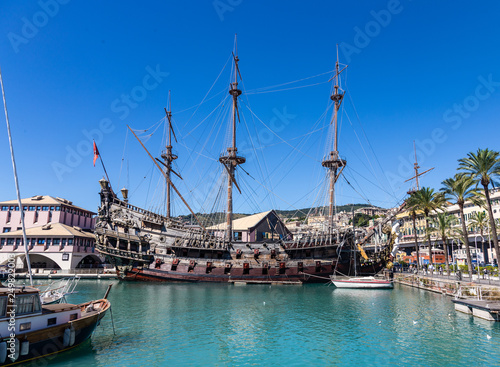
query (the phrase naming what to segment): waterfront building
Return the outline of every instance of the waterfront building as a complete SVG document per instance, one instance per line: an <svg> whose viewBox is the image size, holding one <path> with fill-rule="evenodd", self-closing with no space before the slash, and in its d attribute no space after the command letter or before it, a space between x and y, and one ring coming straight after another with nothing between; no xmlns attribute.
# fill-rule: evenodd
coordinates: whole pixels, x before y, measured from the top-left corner
<svg viewBox="0 0 500 367"><path fill-rule="evenodd" d="M233 236L235 241L249 242L262 241L266 239L288 239L291 237L291 233L274 210L264 212L255 214L234 220L232 223ZM213 232L215 236L224 237L226 229L226 223L221 223L207 228L208 231Z"/></svg>
<svg viewBox="0 0 500 367"><path fill-rule="evenodd" d="M432 248L432 259L433 264L445 264L445 254L443 249ZM419 251L419 265L425 265L429 264L429 248L420 248ZM417 258L416 251L413 251L409 257L404 257L404 261L408 262L411 264L417 264Z"/></svg>
<svg viewBox="0 0 500 367"><path fill-rule="evenodd" d="M26 233L30 254L31 266L36 273L40 269L59 269L67 271L80 267L95 267L103 262L103 257L94 251L95 239L93 232L95 225L95 213L74 205L71 201L56 197L38 195L33 197L20 200L23 208L19 208L17 200L0 202L0 264L5 264L11 254L16 256L16 268L27 268L21 224L21 209L24 213Z"/></svg>
<svg viewBox="0 0 500 367"><path fill-rule="evenodd" d="M416 235L419 246L427 246L427 240L425 234L425 218L422 212L417 212L416 225L417 230L414 234L413 225L413 221L408 211L396 215L401 224L401 229L402 239L400 243L400 248L410 250L415 248L415 237ZM482 235L478 229L468 228L468 238L471 249L478 247L478 253L487 255L486 260L483 255L483 261L491 263L496 259L496 254L493 248L491 236L489 228ZM461 222L458 204L451 204L442 209L452 215L457 219L453 229L455 234L449 236L449 250L450 262L455 250L463 246L458 234L461 230ZM497 222L500 218L500 189L492 189L490 193L493 214ZM464 216L466 221L469 221L476 212L485 212L487 210L469 201L464 204ZM437 232L431 233L431 241L433 245L442 247L442 241ZM432 221L428 220L431 227ZM431 213L431 218L434 214L435 213ZM489 218L487 221L489 226Z"/></svg>

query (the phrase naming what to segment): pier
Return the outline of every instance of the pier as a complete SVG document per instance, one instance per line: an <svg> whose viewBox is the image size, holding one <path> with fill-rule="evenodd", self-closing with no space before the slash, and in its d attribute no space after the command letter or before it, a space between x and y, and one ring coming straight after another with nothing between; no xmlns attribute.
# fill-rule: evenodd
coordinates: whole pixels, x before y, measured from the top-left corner
<svg viewBox="0 0 500 367"><path fill-rule="evenodd" d="M462 313L469 314L490 321L500 321L500 282L498 277L481 278L481 276L473 277L472 280L467 278L463 279L461 274L450 276L428 273L421 274L405 273L394 273L394 281L400 284L454 297L452 301L455 305L455 310Z"/></svg>

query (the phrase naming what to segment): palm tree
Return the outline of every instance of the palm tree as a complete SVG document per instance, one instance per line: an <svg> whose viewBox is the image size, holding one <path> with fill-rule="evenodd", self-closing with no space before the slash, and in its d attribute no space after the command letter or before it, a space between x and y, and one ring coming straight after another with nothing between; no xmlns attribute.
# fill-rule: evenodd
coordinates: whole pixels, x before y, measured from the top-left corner
<svg viewBox="0 0 500 367"><path fill-rule="evenodd" d="M417 274L420 269L420 264L418 238L417 233L416 222L418 214L417 212L414 195L415 192L413 192L410 197L406 200L406 207L408 208L410 217L412 218L413 228L414 239L416 251L417 272Z"/></svg>
<svg viewBox="0 0 500 367"><path fill-rule="evenodd" d="M438 235L441 237L445 254L446 271L449 275L449 269L448 246L448 240L450 233L452 227L456 220L454 216L446 212L439 212L433 219L433 231L438 232Z"/></svg>
<svg viewBox="0 0 500 367"><path fill-rule="evenodd" d="M417 191L414 192L410 198L410 207L415 210L419 210L423 212L425 217L425 231L429 248L429 264L432 265L433 264L432 257L432 251L430 235L429 226L429 217L431 212L435 211L444 206L445 200L443 193L435 192L434 193L434 189L424 187Z"/></svg>
<svg viewBox="0 0 500 367"><path fill-rule="evenodd" d="M478 229L482 238L483 237L484 231L484 230L488 228L488 219L486 216L486 212L474 212L471 216L469 221L468 224L469 230L474 230L472 231L477 232Z"/></svg>
<svg viewBox="0 0 500 367"><path fill-rule="evenodd" d="M485 251L484 244L484 235L483 237L484 232L488 227L488 219L485 211L480 212L473 212L467 224L470 231L473 231L476 235L476 249L477 247L477 232L479 229L480 236L482 241L481 244L481 251ZM478 254L476 254L476 265L479 266Z"/></svg>
<svg viewBox="0 0 500 367"><path fill-rule="evenodd" d="M490 225L492 232L494 246L497 258L497 262L500 261L500 251L494 217L493 216L489 191L489 187L490 183L493 184L493 179L500 175L500 153L486 149L478 149L477 153L469 152L467 158L459 159L459 169L470 175L478 185L479 183L483 186L486 199L486 203L489 217Z"/></svg>
<svg viewBox="0 0 500 367"><path fill-rule="evenodd" d="M472 282L472 266L469 242L468 239L468 235L464 213L464 205L466 200L470 200L477 196L477 192L475 189L475 182L472 177L462 174L455 174L454 178L449 178L443 181L442 183L444 187L440 190L445 194L447 200L453 199L459 207L460 216L460 220L462 228L462 240L466 248L466 252L469 275Z"/></svg>

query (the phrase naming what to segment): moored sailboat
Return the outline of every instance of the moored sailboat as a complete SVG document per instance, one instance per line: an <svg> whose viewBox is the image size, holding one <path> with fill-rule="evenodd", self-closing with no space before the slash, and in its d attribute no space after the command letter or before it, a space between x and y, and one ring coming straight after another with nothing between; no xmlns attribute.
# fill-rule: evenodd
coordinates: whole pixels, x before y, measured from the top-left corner
<svg viewBox="0 0 500 367"><path fill-rule="evenodd" d="M110 307L110 303L107 299L111 286L110 285L103 299L91 301L77 305L64 303L54 304L43 304L44 298L48 303L47 297L42 297L39 290L33 287L29 254L23 211L21 211L21 220L26 260L31 287L15 286L15 266L8 266L7 273L7 286L0 287L0 365L10 365L29 361L64 351L80 344L89 338L101 319L103 318ZM4 89L2 76L0 70L0 80L11 153L17 198L20 207L22 209L18 179ZM58 298L54 295L53 300Z"/></svg>

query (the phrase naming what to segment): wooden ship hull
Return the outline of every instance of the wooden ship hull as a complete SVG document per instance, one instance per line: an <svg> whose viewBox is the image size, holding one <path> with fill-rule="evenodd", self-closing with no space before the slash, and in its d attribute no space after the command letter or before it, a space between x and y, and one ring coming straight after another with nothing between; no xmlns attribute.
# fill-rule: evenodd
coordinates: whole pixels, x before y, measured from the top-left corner
<svg viewBox="0 0 500 367"><path fill-rule="evenodd" d="M200 229L194 229L173 220L133 206L117 198L105 180L101 180L101 206L95 232L97 250L102 254L116 267L119 278L125 280L160 281L212 282L283 283L305 283L328 282L332 274L351 275L355 273L354 264L358 264L356 270L358 274L374 274L382 269L382 263L362 268L359 259L352 258L359 255L353 249L353 239L349 232L338 241L335 235L299 241L275 239L258 242L248 242L236 241L228 244L224 239L208 234Z"/></svg>

